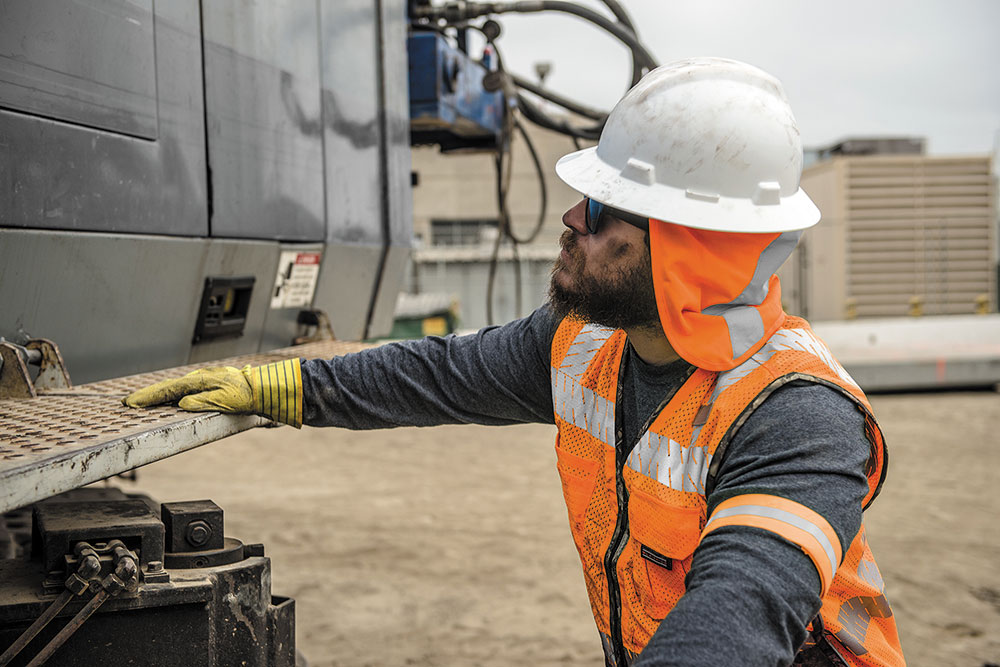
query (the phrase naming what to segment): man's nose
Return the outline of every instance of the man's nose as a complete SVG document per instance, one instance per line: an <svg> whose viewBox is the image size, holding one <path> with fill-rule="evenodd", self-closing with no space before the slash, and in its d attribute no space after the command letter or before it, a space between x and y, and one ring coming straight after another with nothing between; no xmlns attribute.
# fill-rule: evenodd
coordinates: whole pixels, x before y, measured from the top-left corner
<svg viewBox="0 0 1000 667"><path fill-rule="evenodd" d="M577 233L581 235L587 234L585 212L586 208L586 198L566 211L562 217L563 224Z"/></svg>

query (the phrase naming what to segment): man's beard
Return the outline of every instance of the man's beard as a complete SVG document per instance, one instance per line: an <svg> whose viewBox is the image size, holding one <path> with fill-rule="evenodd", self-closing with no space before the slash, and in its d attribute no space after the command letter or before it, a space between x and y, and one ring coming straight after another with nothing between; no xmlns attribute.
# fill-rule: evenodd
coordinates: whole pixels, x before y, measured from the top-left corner
<svg viewBox="0 0 1000 667"><path fill-rule="evenodd" d="M569 316L585 321L617 329L644 329L661 330L653 286L651 260L648 251L642 254L643 260L600 279L584 272L585 258L578 252L576 236L572 230L567 230L559 241L569 256L569 262L564 262L560 256L553 267L549 290L550 303L558 319ZM556 281L556 274L562 271L568 272L573 279L571 287L565 288Z"/></svg>

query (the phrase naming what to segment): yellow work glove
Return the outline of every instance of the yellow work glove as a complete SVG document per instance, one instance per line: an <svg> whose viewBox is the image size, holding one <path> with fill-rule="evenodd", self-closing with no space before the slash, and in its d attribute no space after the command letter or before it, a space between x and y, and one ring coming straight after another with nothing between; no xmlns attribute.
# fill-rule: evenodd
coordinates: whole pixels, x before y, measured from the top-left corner
<svg viewBox="0 0 1000 667"><path fill-rule="evenodd" d="M177 401L181 409L192 411L215 411L229 413L255 413L300 428L302 424L302 387L300 362L297 358L255 367L247 366L242 369L231 367L212 367L196 370L182 377L163 381L133 392L122 400L127 407L139 408Z"/></svg>

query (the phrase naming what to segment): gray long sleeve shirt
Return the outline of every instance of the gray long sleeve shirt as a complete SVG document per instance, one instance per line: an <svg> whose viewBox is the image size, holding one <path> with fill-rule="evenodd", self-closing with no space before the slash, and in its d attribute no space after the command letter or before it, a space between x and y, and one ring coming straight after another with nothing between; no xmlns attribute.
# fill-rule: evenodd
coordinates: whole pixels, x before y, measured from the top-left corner
<svg viewBox="0 0 1000 667"><path fill-rule="evenodd" d="M495 425L531 422L554 423L550 379L550 346L558 322L546 306L526 318L473 334L395 343L329 360L303 360L304 423L360 429L463 423ZM635 664L639 666L789 665L806 635L805 627L820 609L820 578L811 560L797 547L774 534L758 528L730 526L709 533L696 549L684 596L664 620ZM845 553L861 525L861 504L868 489L864 471L869 451L863 416L848 398L825 386L806 382L789 384L768 397L736 433L720 466L716 486L707 499L709 514L723 499L758 492L784 497L809 507L830 522ZM689 366L682 361L662 366L648 365L628 346L622 395L619 399L626 442L631 442L663 397L683 383Z"/></svg>

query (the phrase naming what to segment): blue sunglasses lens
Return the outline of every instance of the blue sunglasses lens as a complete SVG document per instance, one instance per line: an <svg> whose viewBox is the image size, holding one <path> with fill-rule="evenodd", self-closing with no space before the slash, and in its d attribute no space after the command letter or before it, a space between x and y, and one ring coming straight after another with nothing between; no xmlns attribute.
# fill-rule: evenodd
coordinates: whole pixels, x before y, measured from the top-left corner
<svg viewBox="0 0 1000 667"><path fill-rule="evenodd" d="M596 234L598 230L600 221L604 208L603 204L593 199L587 198L586 221L587 232L591 234Z"/></svg>

